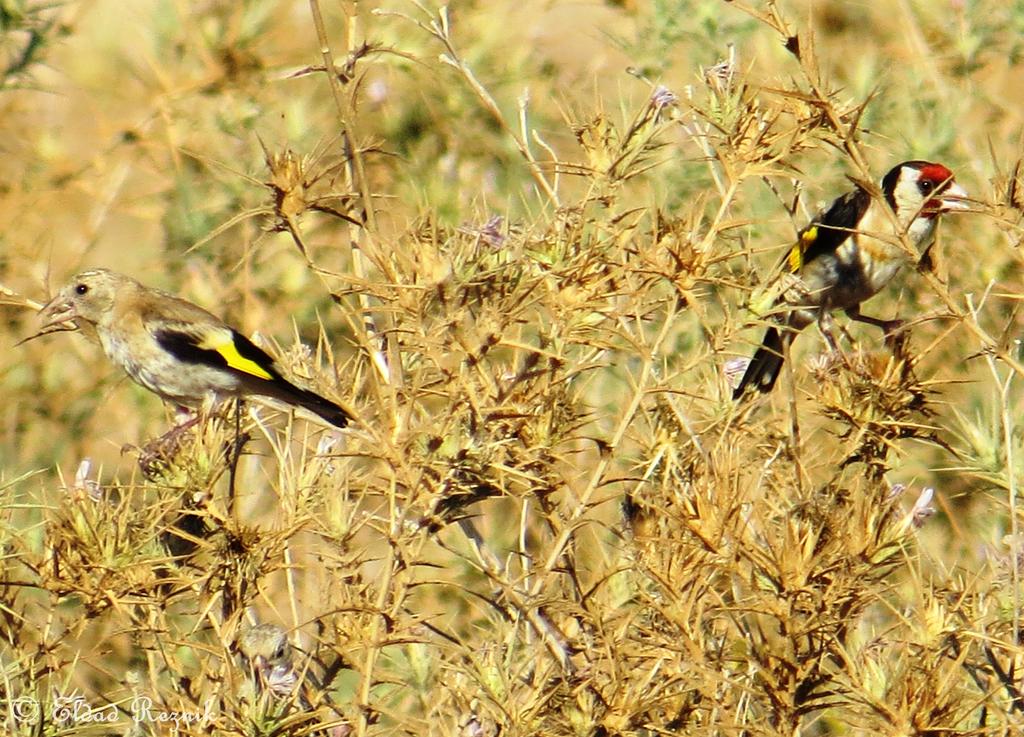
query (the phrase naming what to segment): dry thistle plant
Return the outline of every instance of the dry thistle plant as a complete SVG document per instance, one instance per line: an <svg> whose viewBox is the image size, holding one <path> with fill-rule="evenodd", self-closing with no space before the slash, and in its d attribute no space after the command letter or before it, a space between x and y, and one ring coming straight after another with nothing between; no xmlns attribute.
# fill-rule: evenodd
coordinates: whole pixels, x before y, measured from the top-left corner
<svg viewBox="0 0 1024 737"><path fill-rule="evenodd" d="M87 167L55 141L12 136L8 221L0 278L9 344L33 333L29 307L44 273L38 244L52 241L54 281L79 262L122 259L124 271L158 269L166 286L279 343L273 351L292 374L314 378L350 402L357 420L343 434L255 403L242 412L239 444L232 412L215 412L170 444L146 445L167 426L156 400L103 372L96 351L72 335L46 335L5 352L17 358L0 366L3 533L4 732L13 734L352 735L1013 735L1024 730L1021 684L1020 377L1021 115L1004 104L1005 78L1020 74L1019 11L993 2L893 7L787 3L611 3L588 9L556 3L326 5L262 2L154 10L142 34L132 13L115 13L119 34L137 40L129 79L89 55L99 85L40 76L40 85L95 104L109 149L66 136L89 153ZM819 203L854 180L877 195L877 176L898 160L936 155L950 160L976 200L970 217L949 224L933 253L873 301L911 325L900 352L857 330L834 356L809 329L773 396L743 405L731 401L730 360L749 354L760 293L778 256ZM48 43L64 27L70 51L41 45L3 75L7 91L44 57L59 70L106 37L85 8L43 24L36 10L18 20ZM38 128L52 113L21 97L0 102ZM584 16L601 33L575 33Z"/></svg>

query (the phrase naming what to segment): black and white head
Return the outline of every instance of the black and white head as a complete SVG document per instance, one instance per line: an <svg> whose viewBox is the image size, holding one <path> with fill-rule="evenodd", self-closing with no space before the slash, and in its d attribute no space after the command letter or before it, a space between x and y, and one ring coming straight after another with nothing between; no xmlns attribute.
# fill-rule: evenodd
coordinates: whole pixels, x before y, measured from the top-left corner
<svg viewBox="0 0 1024 737"><path fill-rule="evenodd" d="M882 180L882 189L888 203L902 223L907 224L919 218L933 220L945 212L967 209L967 192L955 182L955 177L952 171L942 164L919 160L911 160L899 164L891 169Z"/></svg>

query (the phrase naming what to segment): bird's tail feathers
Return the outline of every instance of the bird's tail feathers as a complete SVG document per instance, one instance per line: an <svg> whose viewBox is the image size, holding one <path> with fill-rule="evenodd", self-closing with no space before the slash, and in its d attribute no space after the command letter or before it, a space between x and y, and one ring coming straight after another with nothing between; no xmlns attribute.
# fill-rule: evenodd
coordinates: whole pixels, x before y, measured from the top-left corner
<svg viewBox="0 0 1024 737"><path fill-rule="evenodd" d="M738 399L744 395L749 388L755 388L762 393L767 393L773 388L780 373L784 360L784 346L783 337L779 329L773 326L768 329L760 346L752 358L739 384L733 394L733 400Z"/></svg>
<svg viewBox="0 0 1024 737"><path fill-rule="evenodd" d="M335 403L310 391L296 388L298 392L296 404L314 413L327 422L339 428L345 428L353 417L347 411Z"/></svg>
<svg viewBox="0 0 1024 737"><path fill-rule="evenodd" d="M298 387L282 378L277 377L272 381L260 381L256 383L250 382L249 388L253 393L271 397L292 405L298 406L311 412L337 428L345 428L352 419L352 415L339 405L312 391Z"/></svg>

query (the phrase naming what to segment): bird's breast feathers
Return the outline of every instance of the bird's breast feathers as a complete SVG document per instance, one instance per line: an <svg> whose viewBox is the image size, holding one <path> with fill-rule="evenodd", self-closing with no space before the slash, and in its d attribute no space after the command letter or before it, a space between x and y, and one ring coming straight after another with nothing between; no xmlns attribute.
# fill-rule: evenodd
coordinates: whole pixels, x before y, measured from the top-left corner
<svg viewBox="0 0 1024 737"><path fill-rule="evenodd" d="M195 345L192 355L180 348L188 343L187 334L174 333L180 342L176 344L171 337L171 348L165 344L169 338L167 333L143 331L133 335L111 330L101 334L101 344L109 359L121 367L136 382L165 399L186 405L197 404L210 394L226 396L239 392L240 384L237 374L224 370L227 358L218 365L216 361L207 359L208 355L222 356L220 352ZM202 356L204 360L196 360L195 356ZM244 358L238 363L245 365Z"/></svg>

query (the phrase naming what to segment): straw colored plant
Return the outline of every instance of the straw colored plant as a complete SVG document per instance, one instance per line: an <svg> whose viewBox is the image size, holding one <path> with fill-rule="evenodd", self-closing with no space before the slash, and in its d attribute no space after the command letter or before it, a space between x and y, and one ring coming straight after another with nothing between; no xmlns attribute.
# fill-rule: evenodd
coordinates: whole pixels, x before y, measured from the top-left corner
<svg viewBox="0 0 1024 737"><path fill-rule="evenodd" d="M0 85L4 139L0 455L4 733L17 734L362 735L1011 735L1024 731L1021 632L1021 317L1022 114L1013 92L1021 82L1024 10L1001 1L871 4L691 0L593 3L256 3L4 4ZM874 331L851 327L838 356L808 327L771 396L738 403L731 398L737 358L750 356L763 328L757 304L778 258L821 203L911 157L945 161L974 199L971 212L944 221L937 246L871 302L872 313L908 321L905 351L895 356ZM288 375L344 398L355 419L342 431L259 401L205 407L199 422L172 444L151 445L175 420L155 396L125 380L82 335L64 332L16 344L40 330L34 309L83 267L110 267L202 305L274 355Z"/></svg>

